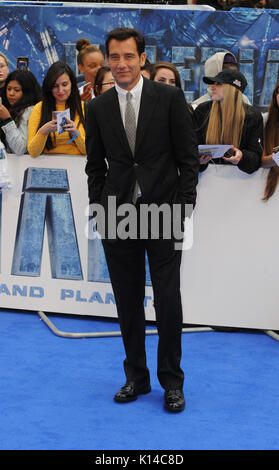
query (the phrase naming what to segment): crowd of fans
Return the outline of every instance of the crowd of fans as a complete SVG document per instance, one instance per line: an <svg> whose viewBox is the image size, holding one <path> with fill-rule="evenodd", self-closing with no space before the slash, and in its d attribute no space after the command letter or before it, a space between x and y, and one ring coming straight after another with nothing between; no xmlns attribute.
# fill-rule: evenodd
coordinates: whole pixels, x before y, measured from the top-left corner
<svg viewBox="0 0 279 470"><path fill-rule="evenodd" d="M41 86L28 67L10 72L7 58L0 52L0 138L8 152L20 155L28 152L33 158L45 153L86 155L85 136L86 104L90 99L95 99L115 85L112 73L106 65L103 53L86 39L79 39L76 44L77 52L77 66L84 79L84 85L78 88L76 76L70 67L60 60L50 66ZM246 173L252 173L261 167L270 168L263 200L268 200L274 192L279 181L279 168L273 158L279 144L279 80L272 94L268 112L263 115L250 104L244 92L247 84L246 79L238 69L237 59L230 51L216 53L206 61L204 81L207 85L207 92L192 103L185 103L191 115L196 132L198 144L229 145L231 149L218 159L212 160L212 155L200 153L200 171L204 171L210 163L234 165ZM156 81L168 86L181 87L180 71L170 62L159 62L155 64L146 63L142 68L142 75L147 79ZM59 129L57 125L59 112L63 115L66 111L70 112Z"/></svg>

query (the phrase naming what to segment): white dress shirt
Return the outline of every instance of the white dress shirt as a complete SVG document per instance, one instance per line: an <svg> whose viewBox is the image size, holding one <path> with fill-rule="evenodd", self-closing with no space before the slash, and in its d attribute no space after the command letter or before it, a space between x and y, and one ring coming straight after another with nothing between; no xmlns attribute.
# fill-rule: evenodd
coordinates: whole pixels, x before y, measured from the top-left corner
<svg viewBox="0 0 279 470"><path fill-rule="evenodd" d="M131 89L130 92L132 95L132 99L131 101L135 111L136 120L136 124L138 121L138 117L139 113L141 96L143 84L143 78L144 77L140 76L140 79L133 89ZM115 84L115 87L118 94L119 103L121 115L124 127L125 127L125 111L127 102L126 99L127 90L124 89Z"/></svg>
<svg viewBox="0 0 279 470"><path fill-rule="evenodd" d="M135 111L136 123L137 125L138 120L140 105L142 91L143 83L143 78L141 75L138 83L130 90L129 90L132 95L131 101ZM126 96L128 91L120 87L116 83L115 87L118 94L119 103L122 120L125 129L125 112L127 103ZM137 200L141 195L141 191L137 180L134 188L132 200L135 205Z"/></svg>

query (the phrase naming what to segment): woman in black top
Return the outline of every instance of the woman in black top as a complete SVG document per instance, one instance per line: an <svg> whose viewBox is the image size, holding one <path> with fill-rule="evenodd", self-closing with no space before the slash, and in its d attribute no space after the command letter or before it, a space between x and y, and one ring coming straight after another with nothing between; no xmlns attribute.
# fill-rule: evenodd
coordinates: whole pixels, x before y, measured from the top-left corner
<svg viewBox="0 0 279 470"><path fill-rule="evenodd" d="M212 100L201 104L195 109L193 117L198 139L198 144L223 144L232 145L232 149L220 159L214 159L214 163L220 164L230 164L237 165L239 169L247 173L252 173L260 167L261 162L263 135L263 121L261 113L251 106L243 103L242 94L247 84L245 77L239 71L226 69L221 72L215 77L203 77L204 82L211 85ZM200 160L200 170L203 171L211 160L211 156L201 155Z"/></svg>

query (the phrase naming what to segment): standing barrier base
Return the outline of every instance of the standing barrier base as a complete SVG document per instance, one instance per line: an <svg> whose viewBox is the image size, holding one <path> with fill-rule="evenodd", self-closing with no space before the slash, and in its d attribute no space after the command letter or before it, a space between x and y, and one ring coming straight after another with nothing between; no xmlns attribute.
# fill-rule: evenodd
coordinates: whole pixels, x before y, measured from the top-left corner
<svg viewBox="0 0 279 470"><path fill-rule="evenodd" d="M43 311L38 311L38 315L55 335L66 338L71 338L100 337L104 337L121 336L121 332L119 331L92 332L84 332L75 333L62 331L56 328L56 327ZM212 328L208 327L197 327L193 328L183 328L182 332L193 332L208 331L212 331ZM147 335L159 333L157 329L146 330Z"/></svg>
<svg viewBox="0 0 279 470"><path fill-rule="evenodd" d="M274 331L270 330L265 330L265 333L269 336L276 340L277 341L279 341L279 334Z"/></svg>
<svg viewBox="0 0 279 470"><path fill-rule="evenodd" d="M38 314L41 319L49 328L54 334L60 337L69 338L83 338L106 337L121 336L121 332L119 331L90 332L81 332L77 333L67 332L59 330L47 316L43 311L38 311ZM187 328L183 328L182 333L200 332L209 331L214 331L214 328L208 327L191 327ZM279 341L279 334L271 330L261 330L266 334L277 341ZM158 334L158 329L147 329L146 332L147 335Z"/></svg>

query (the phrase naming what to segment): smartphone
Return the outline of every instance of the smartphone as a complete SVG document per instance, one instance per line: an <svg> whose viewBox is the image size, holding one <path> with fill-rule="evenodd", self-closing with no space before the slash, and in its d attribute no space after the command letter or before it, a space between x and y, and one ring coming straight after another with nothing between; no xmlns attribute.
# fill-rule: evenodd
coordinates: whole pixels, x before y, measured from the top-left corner
<svg viewBox="0 0 279 470"><path fill-rule="evenodd" d="M227 158L229 158L235 155L235 152L232 148L228 150L223 156Z"/></svg>
<svg viewBox="0 0 279 470"><path fill-rule="evenodd" d="M91 82L86 83L83 87L83 91L87 91L86 90L91 88L92 86Z"/></svg>
<svg viewBox="0 0 279 470"><path fill-rule="evenodd" d="M28 57L17 57L17 69L20 70L29 70L29 61Z"/></svg>

